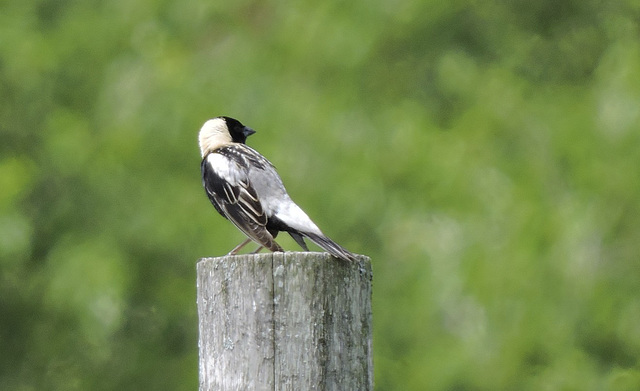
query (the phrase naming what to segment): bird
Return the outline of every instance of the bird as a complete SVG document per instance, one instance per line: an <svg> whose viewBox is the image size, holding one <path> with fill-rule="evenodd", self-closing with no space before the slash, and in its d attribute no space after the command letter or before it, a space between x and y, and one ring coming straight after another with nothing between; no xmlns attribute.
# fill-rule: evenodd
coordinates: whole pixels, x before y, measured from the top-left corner
<svg viewBox="0 0 640 391"><path fill-rule="evenodd" d="M287 232L305 252L309 250L303 238L307 238L336 258L346 261L356 261L356 256L326 236L299 206L293 202L273 164L258 152L246 144L246 138L256 132L243 124L238 120L224 115L206 121L199 131L198 140L202 159L201 164L202 183L208 197L218 213L233 223L248 238L230 251L227 255L234 255L252 240L259 245L254 254L265 248L273 252L285 251L275 240L279 232Z"/></svg>

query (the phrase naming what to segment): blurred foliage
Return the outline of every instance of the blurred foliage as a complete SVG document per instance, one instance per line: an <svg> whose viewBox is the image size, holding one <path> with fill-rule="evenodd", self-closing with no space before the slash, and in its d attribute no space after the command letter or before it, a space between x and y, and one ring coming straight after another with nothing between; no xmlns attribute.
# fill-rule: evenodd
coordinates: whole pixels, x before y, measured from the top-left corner
<svg viewBox="0 0 640 391"><path fill-rule="evenodd" d="M240 0L235 2L5 0L0 4L0 346L0 390L194 390L197 386L197 317L195 305L195 263L199 257L225 254L243 236L214 212L201 188L196 134L204 120L219 115L233 116L259 131L248 141L276 164L292 196L331 237L353 251L372 256L374 269L374 339L376 390L640 390L640 183L640 4L633 0L450 1L420 0L289 2ZM297 250L294 242L281 239L287 249Z"/></svg>

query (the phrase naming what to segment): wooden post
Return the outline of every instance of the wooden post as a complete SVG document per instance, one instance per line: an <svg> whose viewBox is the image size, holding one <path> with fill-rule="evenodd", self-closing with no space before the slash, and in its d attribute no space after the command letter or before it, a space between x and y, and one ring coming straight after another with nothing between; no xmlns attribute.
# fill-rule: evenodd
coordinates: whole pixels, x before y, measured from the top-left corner
<svg viewBox="0 0 640 391"><path fill-rule="evenodd" d="M318 390L373 390L371 287L372 274L370 260L365 256L358 256L358 262L347 262L333 258L328 253L289 252L283 253L254 254L202 259L197 264L197 300L199 316L199 355L200 391L255 390Z"/></svg>

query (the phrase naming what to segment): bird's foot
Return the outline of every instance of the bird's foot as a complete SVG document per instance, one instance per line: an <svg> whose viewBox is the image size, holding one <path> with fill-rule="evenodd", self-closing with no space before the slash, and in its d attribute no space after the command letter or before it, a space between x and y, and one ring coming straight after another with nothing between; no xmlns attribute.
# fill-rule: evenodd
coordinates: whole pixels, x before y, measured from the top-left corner
<svg viewBox="0 0 640 391"><path fill-rule="evenodd" d="M227 256L234 255L236 255L238 251L242 249L245 246L252 240L248 238L238 245L227 254Z"/></svg>

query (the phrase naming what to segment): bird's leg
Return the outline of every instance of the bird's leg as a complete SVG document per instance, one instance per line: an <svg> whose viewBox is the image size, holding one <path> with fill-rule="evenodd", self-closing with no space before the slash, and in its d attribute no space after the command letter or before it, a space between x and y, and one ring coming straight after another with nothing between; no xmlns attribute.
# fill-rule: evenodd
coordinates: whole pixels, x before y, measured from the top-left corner
<svg viewBox="0 0 640 391"><path fill-rule="evenodd" d="M257 254L265 247L261 245L256 249L256 250L251 253L252 254Z"/></svg>
<svg viewBox="0 0 640 391"><path fill-rule="evenodd" d="M227 254L227 256L232 255L236 255L236 253L240 250L252 240L249 238L248 238L238 245Z"/></svg>

